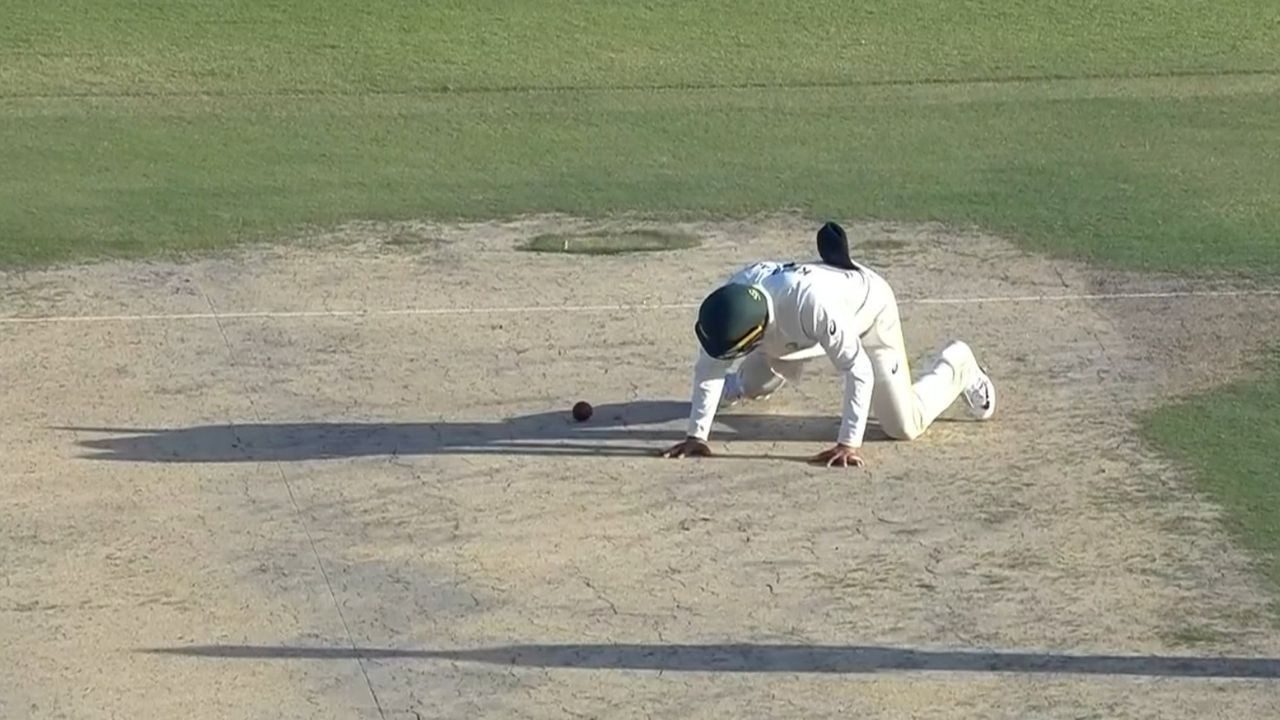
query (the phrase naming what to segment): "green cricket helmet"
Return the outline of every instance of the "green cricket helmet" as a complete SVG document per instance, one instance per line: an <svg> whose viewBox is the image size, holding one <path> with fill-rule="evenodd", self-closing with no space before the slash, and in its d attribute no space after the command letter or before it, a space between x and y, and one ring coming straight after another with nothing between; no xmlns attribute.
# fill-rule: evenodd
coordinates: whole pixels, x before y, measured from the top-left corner
<svg viewBox="0 0 1280 720"><path fill-rule="evenodd" d="M694 331L703 348L710 356L723 360L735 359L746 355L760 343L769 318L768 302L762 290L754 286L732 283L718 288L705 298L700 307Z"/></svg>

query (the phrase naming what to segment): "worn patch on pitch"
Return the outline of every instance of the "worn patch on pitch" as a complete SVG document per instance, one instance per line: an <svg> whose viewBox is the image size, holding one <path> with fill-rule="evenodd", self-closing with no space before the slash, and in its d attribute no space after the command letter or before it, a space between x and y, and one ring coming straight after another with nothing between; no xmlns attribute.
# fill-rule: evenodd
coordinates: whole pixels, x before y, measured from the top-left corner
<svg viewBox="0 0 1280 720"><path fill-rule="evenodd" d="M558 232L540 234L530 239L523 245L521 249L537 252L585 255L610 255L643 252L654 252L689 249L700 245L700 240L696 235L668 230L646 229L629 229L614 231L604 230L578 233Z"/></svg>

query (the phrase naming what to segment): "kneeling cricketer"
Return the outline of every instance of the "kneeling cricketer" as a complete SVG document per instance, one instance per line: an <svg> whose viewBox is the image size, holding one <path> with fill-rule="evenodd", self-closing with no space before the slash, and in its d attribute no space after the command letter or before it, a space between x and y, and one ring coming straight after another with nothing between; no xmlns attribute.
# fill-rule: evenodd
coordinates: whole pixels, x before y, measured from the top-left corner
<svg viewBox="0 0 1280 720"><path fill-rule="evenodd" d="M702 301L694 331L700 345L694 371L691 406L686 439L665 451L664 457L710 456L707 440L718 406L765 399L789 381L797 381L805 365L824 355L844 378L842 419L835 445L813 457L811 461L833 466L863 466L859 453L869 415L874 413L882 430L892 439L911 440L921 436L934 420L962 396L975 420L991 419L995 409L995 387L966 343L954 340L941 348L924 374L912 382L895 294L883 276L849 258L847 235L838 224L827 222L817 233L820 263L756 262L741 269Z"/></svg>

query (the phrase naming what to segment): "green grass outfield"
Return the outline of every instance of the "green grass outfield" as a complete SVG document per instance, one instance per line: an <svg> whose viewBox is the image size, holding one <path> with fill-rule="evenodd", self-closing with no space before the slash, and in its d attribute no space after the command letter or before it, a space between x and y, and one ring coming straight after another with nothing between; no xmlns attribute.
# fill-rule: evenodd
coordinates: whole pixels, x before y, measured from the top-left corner
<svg viewBox="0 0 1280 720"><path fill-rule="evenodd" d="M1243 545L1255 552L1258 570L1280 590L1280 453L1277 449L1280 438L1280 395L1279 348L1264 359L1264 369L1257 376L1217 389L1200 397L1150 413L1145 419L1148 432L1162 450L1195 471L1202 489L1225 507L1227 527ZM1273 604L1276 620L1280 623L1280 597Z"/></svg>
<svg viewBox="0 0 1280 720"><path fill-rule="evenodd" d="M1273 201L1280 162L1280 11L1272 0L1056 3L1049 0L821 2L624 2L536 0L434 2L301 0L48 0L7 7L0 40L0 263L37 263L95 256L206 248L349 218L485 217L541 210L591 214L620 210L729 214L786 207L847 218L937 219L975 223L1022 237L1035 247L1134 267L1280 270L1279 205Z"/></svg>
<svg viewBox="0 0 1280 720"><path fill-rule="evenodd" d="M21 0L7 5L0 28L0 267L212 248L350 219L477 218L540 211L733 215L786 208L837 217L974 223L1021 239L1035 249L1131 268L1233 272L1280 277L1280 6L1273 0L1149 0L1058 2L1051 0L817 0L801 4L764 0L686 2L305 0ZM1191 440L1205 487L1229 508L1248 508L1233 526L1263 557L1280 558L1280 510L1267 449L1280 446L1273 408L1280 381L1271 376L1236 392L1231 403L1189 404L1195 423L1160 414L1150 425L1153 438L1174 448Z"/></svg>

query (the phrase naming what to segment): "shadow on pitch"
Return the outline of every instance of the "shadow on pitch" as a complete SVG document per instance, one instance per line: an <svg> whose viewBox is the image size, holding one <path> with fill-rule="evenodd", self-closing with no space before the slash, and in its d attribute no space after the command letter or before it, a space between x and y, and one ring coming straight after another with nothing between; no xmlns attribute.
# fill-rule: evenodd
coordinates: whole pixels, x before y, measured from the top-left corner
<svg viewBox="0 0 1280 720"><path fill-rule="evenodd" d="M203 425L177 428L63 427L58 429L109 434L113 437L79 440L78 445L89 451L82 456L91 459L179 463L300 461L381 455L482 454L650 456L684 437L684 421L688 416L688 402L646 401L598 406L589 422L575 423L565 411L539 413L490 422L386 423L259 423ZM750 441L832 443L839 425L839 417L718 413L713 437L717 442ZM868 440L878 439L874 426L868 430ZM720 451L721 456L743 457Z"/></svg>
<svg viewBox="0 0 1280 720"><path fill-rule="evenodd" d="M142 652L212 658L340 660L361 659L404 659L458 661L518 667L624 670L653 670L673 672L819 673L852 674L897 671L957 672L1267 679L1280 678L1280 658L1102 655L957 650L929 651L890 647L736 644L686 645L650 644L534 644L459 650L424 650L377 648L328 648L273 646L218 645L149 649Z"/></svg>

